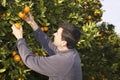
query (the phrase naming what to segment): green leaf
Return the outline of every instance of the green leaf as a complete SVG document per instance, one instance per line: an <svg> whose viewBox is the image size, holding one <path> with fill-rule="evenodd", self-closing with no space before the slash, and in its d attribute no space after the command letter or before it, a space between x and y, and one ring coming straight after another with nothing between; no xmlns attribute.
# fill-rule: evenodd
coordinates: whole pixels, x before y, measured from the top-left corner
<svg viewBox="0 0 120 80"><path fill-rule="evenodd" d="M0 69L0 73L2 73L6 71L6 69Z"/></svg>
<svg viewBox="0 0 120 80"><path fill-rule="evenodd" d="M5 8L6 4L6 0L3 0L2 4Z"/></svg>
<svg viewBox="0 0 120 80"><path fill-rule="evenodd" d="M1 63L3 60L0 60Z"/></svg>
<svg viewBox="0 0 120 80"><path fill-rule="evenodd" d="M5 36L5 34L2 30L0 33L0 36Z"/></svg>

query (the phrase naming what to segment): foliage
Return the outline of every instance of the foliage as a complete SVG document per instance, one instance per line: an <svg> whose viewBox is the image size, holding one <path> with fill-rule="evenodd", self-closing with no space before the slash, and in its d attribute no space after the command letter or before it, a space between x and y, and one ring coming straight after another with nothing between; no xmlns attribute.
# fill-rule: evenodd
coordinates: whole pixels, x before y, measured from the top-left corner
<svg viewBox="0 0 120 80"><path fill-rule="evenodd" d="M39 80L39 79L43 80L47 80L49 78L48 77L37 73L27 68L24 64L21 59L19 61L18 56L17 59L18 61L16 61L15 55L19 55L17 49L15 45L16 41L15 37L12 35L11 26L13 24L17 22L21 23L23 25L24 33L24 37L26 40L30 49L34 52L35 55L46 56L46 54L42 49L40 45L39 46L33 36L32 30L27 23L18 16L18 13L23 10L25 6L29 6L31 11L30 11L38 25L42 27L47 27L48 30L44 32L49 35L51 39L53 38L52 33L56 31L58 24L66 22L69 22L74 24L79 27L82 34L81 36L81 40L78 42L77 47L81 54L80 55L82 60L83 76L83 80L116 80L120 79L120 73L119 75L120 67L120 62L119 64L120 56L120 39L116 33L114 31L114 25L110 24L106 25L106 23L105 22L101 23L98 25L97 23L101 21L102 13L103 15L104 10L101 9L102 5L99 0L49 0L51 1L45 0L0 0L0 30L1 28L0 35L0 80Z"/></svg>
<svg viewBox="0 0 120 80"><path fill-rule="evenodd" d="M119 68L120 63L119 62L120 58L119 54L120 56L120 45L119 40L120 42L120 37L118 37L118 36L114 31L114 25L105 23L104 21L103 23L97 26L95 30L94 26L90 26L92 27L92 31L91 32L89 28L86 29L89 29L85 35L89 34L90 35L88 36L86 36L82 35L85 37L81 42L80 41L78 46L79 46L83 45L84 46L79 48L81 53L82 62L83 70L83 74L84 80L116 80L120 79L119 74L120 76L119 71L120 66ZM89 36L92 35L94 36L91 39ZM92 34L93 32L94 34L94 35ZM95 34L96 32L96 36Z"/></svg>

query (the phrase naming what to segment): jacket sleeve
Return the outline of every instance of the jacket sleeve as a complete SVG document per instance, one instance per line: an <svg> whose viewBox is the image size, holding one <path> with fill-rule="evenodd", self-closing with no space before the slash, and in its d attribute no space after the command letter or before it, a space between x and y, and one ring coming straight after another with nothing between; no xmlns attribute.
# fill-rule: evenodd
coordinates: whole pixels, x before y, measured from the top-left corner
<svg viewBox="0 0 120 80"><path fill-rule="evenodd" d="M34 30L34 35L36 40L39 42L42 47L46 52L48 55L52 55L56 54L56 47L52 42L48 36L42 31L41 31L39 27L35 32Z"/></svg>
<svg viewBox="0 0 120 80"><path fill-rule="evenodd" d="M47 57L37 56L38 57L34 56L34 55L28 48L27 43L26 45L25 39L21 38L22 39L19 39L16 43L19 53L22 59L26 66L33 70L37 72L48 76L52 76L56 75L56 72L58 72L54 65L57 65L54 63L58 63L59 62L55 62L55 60L57 57L54 59L53 58L54 56Z"/></svg>

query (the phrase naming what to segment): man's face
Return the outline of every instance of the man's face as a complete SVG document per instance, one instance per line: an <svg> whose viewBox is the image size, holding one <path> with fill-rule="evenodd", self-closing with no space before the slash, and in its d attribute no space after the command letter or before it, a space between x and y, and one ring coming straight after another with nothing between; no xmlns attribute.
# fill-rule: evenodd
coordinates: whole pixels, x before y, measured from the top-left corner
<svg viewBox="0 0 120 80"><path fill-rule="evenodd" d="M63 29L61 28L59 28L55 34L54 32L54 44L58 47L62 46L62 43L61 45L62 42L62 38L61 40L62 36L62 33Z"/></svg>

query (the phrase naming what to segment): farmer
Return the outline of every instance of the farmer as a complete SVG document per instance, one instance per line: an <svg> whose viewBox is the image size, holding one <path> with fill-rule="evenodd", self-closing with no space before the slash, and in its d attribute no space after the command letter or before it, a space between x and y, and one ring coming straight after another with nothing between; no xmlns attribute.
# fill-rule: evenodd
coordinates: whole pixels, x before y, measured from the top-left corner
<svg viewBox="0 0 120 80"><path fill-rule="evenodd" d="M30 68L30 69L39 73L45 75L49 77L49 80L82 80L82 74L81 63L81 59L80 59L78 51L75 48L76 45L79 40L81 35L78 28L76 28L73 24L67 23L65 23L61 25L59 25L59 27L56 33L54 33L54 41L52 42L48 36L43 32L41 31L39 26L36 23L33 18L31 14L29 12L29 14L25 20L31 27L33 30L35 38L40 44L49 56L47 57L38 56L36 57L30 49L29 49L25 40L23 37L23 34L22 25L20 29L16 28L15 25L12 25L12 28L14 36L17 38L16 45L18 49L20 55L22 59L26 66Z"/></svg>

